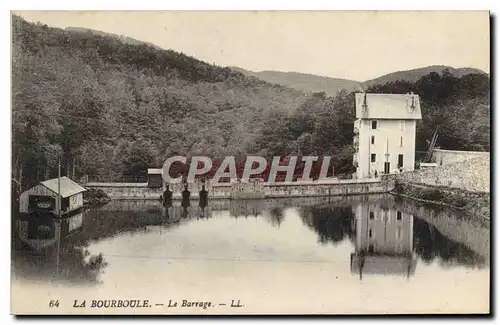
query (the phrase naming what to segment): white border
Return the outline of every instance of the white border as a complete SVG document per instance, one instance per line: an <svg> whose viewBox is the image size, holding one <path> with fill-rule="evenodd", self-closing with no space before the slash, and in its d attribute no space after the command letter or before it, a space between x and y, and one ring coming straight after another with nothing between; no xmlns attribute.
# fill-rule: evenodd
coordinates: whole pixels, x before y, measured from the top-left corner
<svg viewBox="0 0 500 325"><path fill-rule="evenodd" d="M5 8L0 16L2 22L0 32L3 46L1 72L3 83L1 88L3 103L0 131L1 147L4 158L0 160L1 167L0 180L1 187L0 199L5 212L2 217L3 243L0 248L3 261L8 261L1 269L2 291L1 318L1 324L13 324L16 320L10 314L10 284L10 228L10 216L7 212L10 208L10 128L10 10L156 10L271 10L486 10L491 10L494 15L500 13L499 1L485 0L440 2L433 0L423 0L410 3L406 1L366 1L354 0L344 1L310 0L298 2L285 1L280 4L276 1L264 0L242 1L228 1L214 0L210 1L196 0L186 0L164 4L159 1L154 4L138 1L124 0L111 3L105 3L101 0L88 0L77 3L76 2L47 0L43 1L26 0L13 2L14 8ZM85 323L105 324L106 320L92 318L88 320L79 320ZM54 322L54 319L37 319L36 321L48 324ZM493 91L495 101L498 106L498 99L497 86ZM495 140L494 152L499 152L500 144ZM158 321L178 322L180 319L159 319ZM497 239L494 251L497 259L499 251ZM499 195L495 192L493 202L498 202ZM108 319L107 321L123 322L123 319ZM434 323L438 320L429 321L423 317L422 321ZM500 118L497 112L495 119L495 125ZM271 321L260 319L258 323L265 323ZM498 39L498 34L494 34L495 44ZM6 1L1 3L2 8L7 5ZM495 175L495 185L500 176ZM495 70L490 72L496 75L497 70L494 64ZM344 319L336 319L342 322L351 321ZM210 320L218 322L220 318ZM377 321L385 322L384 318ZM498 160L494 167L498 167ZM498 17L495 24L498 26ZM58 321L66 322L68 319ZM446 320L452 322L456 320Z"/></svg>
<svg viewBox="0 0 500 325"><path fill-rule="evenodd" d="M196 0L186 0L174 2L154 1L148 2L127 0L112 2L107 2L96 0L90 0L79 3L70 3L62 1L50 0L41 2L34 0L24 0L15 2L14 10L25 10L486 10L494 8L495 1L489 0L461 1L447 2L431 0L422 0L411 3L407 1L394 1L380 0L375 2L368 0L332 1L324 0L290 1L257 0L249 1L234 1L214 0L210 1Z"/></svg>

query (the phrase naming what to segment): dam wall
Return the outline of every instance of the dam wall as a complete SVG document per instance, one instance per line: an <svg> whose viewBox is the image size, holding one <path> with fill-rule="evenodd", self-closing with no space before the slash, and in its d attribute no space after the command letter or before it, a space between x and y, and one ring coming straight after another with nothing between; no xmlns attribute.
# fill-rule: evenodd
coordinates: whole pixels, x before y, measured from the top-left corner
<svg viewBox="0 0 500 325"><path fill-rule="evenodd" d="M367 180L335 180L331 182L290 182L272 183L258 182L213 184L191 183L187 184L187 189L190 193L190 198L197 199L203 185L210 199L251 199L297 197L335 196L358 195L385 193L391 191L394 187L394 181L390 180L376 179L369 179ZM121 199L160 200L165 187L153 188L148 186L148 183L86 183L84 187L102 190L105 193L112 199ZM171 184L168 189L172 192L172 199L181 201L184 188L184 184Z"/></svg>

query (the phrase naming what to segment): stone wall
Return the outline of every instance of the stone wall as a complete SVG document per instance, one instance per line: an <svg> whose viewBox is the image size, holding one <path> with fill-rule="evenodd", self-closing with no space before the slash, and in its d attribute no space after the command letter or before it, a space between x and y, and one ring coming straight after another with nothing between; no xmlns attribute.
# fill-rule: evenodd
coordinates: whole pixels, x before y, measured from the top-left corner
<svg viewBox="0 0 500 325"><path fill-rule="evenodd" d="M433 160L439 165L447 165L465 161L468 160L477 158L487 160L489 161L490 157L490 152L464 151L449 150L437 149L433 149Z"/></svg>
<svg viewBox="0 0 500 325"><path fill-rule="evenodd" d="M385 181L372 179L374 180L343 180L333 184L325 184L321 183L312 185L296 184L261 184L259 197L275 198L286 197L331 196L357 195L362 194L387 193L394 188L394 182L391 180ZM162 193L162 188L149 188L146 183L88 183L84 186L88 188L100 189L112 199L148 199L159 200ZM240 188L239 186L215 186L207 183L206 189L210 198L245 198L244 196L234 195L234 191ZM173 193L173 199L182 199L181 193L184 188L182 184L170 185L170 189ZM197 183L187 185L190 192L190 197L194 199L198 198L201 186Z"/></svg>
<svg viewBox="0 0 500 325"><path fill-rule="evenodd" d="M491 216L490 205L490 193L474 192L458 189L451 188L417 184L413 183L402 183L398 182L394 190L395 193L403 195L424 203L424 204L428 203L442 205L452 208L454 211L462 213L469 219L477 219L481 221L489 220Z"/></svg>
<svg viewBox="0 0 500 325"><path fill-rule="evenodd" d="M84 186L89 189L97 189L101 190L111 199L155 199L159 200L162 190L161 188L149 188L146 183L88 183Z"/></svg>
<svg viewBox="0 0 500 325"><path fill-rule="evenodd" d="M284 185L276 184L264 186L263 190L266 198L293 197L324 196L332 196L353 195L377 193L388 193L394 186L392 181L387 182L378 180L368 180L364 181L360 180L350 180L332 184L300 185Z"/></svg>
<svg viewBox="0 0 500 325"><path fill-rule="evenodd" d="M490 162L489 155L479 155L464 161L441 165L436 167L431 167L411 172L400 173L397 177L398 181L422 184L434 186L442 186L476 192L490 192Z"/></svg>

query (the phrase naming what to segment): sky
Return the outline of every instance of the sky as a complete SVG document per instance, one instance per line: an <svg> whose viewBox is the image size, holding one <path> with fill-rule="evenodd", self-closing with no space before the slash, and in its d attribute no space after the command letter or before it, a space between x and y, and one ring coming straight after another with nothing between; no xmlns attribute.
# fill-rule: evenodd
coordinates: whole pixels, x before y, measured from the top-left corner
<svg viewBox="0 0 500 325"><path fill-rule="evenodd" d="M39 22L55 27L83 27L126 36L187 54L201 60L223 66L235 66L254 71L273 70L298 72L363 81L375 78L388 73L433 65L447 65L455 68L466 67L477 68L489 73L490 52L489 13L485 11L447 11L401 12L361 11L357 12L313 11L264 12L250 11L229 12L217 11L49 11L15 11L14 13L31 22Z"/></svg>

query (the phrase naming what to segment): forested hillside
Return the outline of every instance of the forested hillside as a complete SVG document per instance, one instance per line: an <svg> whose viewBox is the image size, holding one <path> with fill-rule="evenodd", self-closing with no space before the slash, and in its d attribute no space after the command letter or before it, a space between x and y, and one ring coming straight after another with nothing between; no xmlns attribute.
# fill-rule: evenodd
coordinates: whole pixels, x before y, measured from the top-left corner
<svg viewBox="0 0 500 325"><path fill-rule="evenodd" d="M328 97L325 93L305 94L299 91L265 82L225 68L208 64L174 51L162 50L147 44L128 44L115 37L88 32L57 29L38 24L30 24L18 17L13 17L12 78L12 166L14 179L22 179L23 188L57 174L57 160L61 158L63 175L78 176L86 174L95 179L108 180L129 179L144 175L148 167L161 166L165 158L173 155L203 154L218 157L237 154L288 155L293 153L333 156L337 173L352 173L352 148L354 112L354 92L341 91L334 97ZM424 118L418 127L417 150L425 150L435 128L439 127L438 145L448 149L489 150L489 76L482 74L469 74L459 78L447 73L431 73L414 82L402 81L372 86L368 91L402 93L413 91L421 96Z"/></svg>
<svg viewBox="0 0 500 325"><path fill-rule="evenodd" d="M247 76L252 76L265 81L303 91L307 93L324 92L330 96L335 96L340 90L353 91L363 91L375 85L383 84L402 80L414 83L424 76L434 72L442 75L445 71L455 77L459 78L468 74L482 74L486 76L488 75L481 70L472 68L454 68L449 66L439 65L434 65L415 69L399 71L387 74L364 82L346 79L325 77L317 75L294 72L270 71L265 71L255 72L236 67L230 67L234 71L240 72Z"/></svg>
<svg viewBox="0 0 500 325"><path fill-rule="evenodd" d="M376 78L371 80L364 81L363 85L365 88L379 84L383 84L403 80L410 82L414 82L418 81L422 77L431 73L436 73L441 75L445 72L455 77L460 78L466 75L471 74L481 74L487 76L485 72L481 70L472 68L454 68L449 66L439 65L434 65L421 68L414 69L394 72Z"/></svg>
<svg viewBox="0 0 500 325"><path fill-rule="evenodd" d="M255 72L236 67L230 67L234 71L240 72L247 76L252 76L270 83L278 84L309 93L320 92L324 92L330 96L335 96L340 90L353 91L358 91L363 90L363 83L356 81L347 79L333 78L322 76L295 72L269 71L263 71Z"/></svg>
<svg viewBox="0 0 500 325"><path fill-rule="evenodd" d="M118 38L96 35L90 32L67 31L29 23L18 17L13 17L12 80L12 118L13 122L12 159L13 175L17 179L22 175L24 185L56 175L58 157L62 157L63 173L71 176L84 174L105 176L111 178L143 174L146 167L160 166L166 157L174 154L203 153L217 156L256 151L255 142L267 115L282 112L286 114L296 109L306 98L303 93L233 72L229 69L211 65L177 52L161 50L148 45L132 45L121 42Z"/></svg>
<svg viewBox="0 0 500 325"><path fill-rule="evenodd" d="M415 82L403 81L390 82L382 85L375 85L367 89L367 92L380 93L408 93L413 92L421 96L422 120L417 123L416 151L426 151L434 131L438 131L437 147L454 150L490 151L490 114L489 91L490 81L488 76L482 73L465 75L461 77L455 77L447 70L441 74L434 72L423 76ZM266 121L260 144L261 149L265 147L272 153L285 154L293 148L300 148L302 154L334 154L336 171L340 173L353 172L352 160L353 122L355 118L355 105L354 92L341 91L335 98L328 97L323 93L316 93L287 118L277 114L273 115ZM283 147L282 143L289 144L289 147Z"/></svg>
<svg viewBox="0 0 500 325"><path fill-rule="evenodd" d="M490 151L490 81L489 76L483 73L475 73L467 74L461 77L456 77L446 70L441 74L434 72L423 76L415 82L401 81L391 82L381 85L375 85L367 89L371 92L407 93L412 91L420 95L422 102L422 120L417 125L417 150L425 150L428 146L427 142L432 138L433 133L437 128L438 134L437 146L444 149L457 150Z"/></svg>

